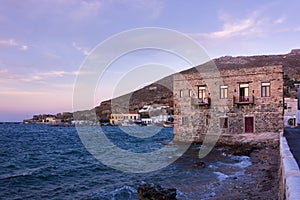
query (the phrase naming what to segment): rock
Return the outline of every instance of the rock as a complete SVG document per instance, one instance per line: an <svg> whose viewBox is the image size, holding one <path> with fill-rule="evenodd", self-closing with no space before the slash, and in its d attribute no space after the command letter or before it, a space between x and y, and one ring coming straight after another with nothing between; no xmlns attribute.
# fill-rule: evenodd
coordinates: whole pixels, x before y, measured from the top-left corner
<svg viewBox="0 0 300 200"><path fill-rule="evenodd" d="M193 166L194 167L206 168L207 167L206 163L205 163L201 161L194 163Z"/></svg>
<svg viewBox="0 0 300 200"><path fill-rule="evenodd" d="M138 196L139 200L176 200L176 189L174 188L165 189L158 185L142 184L144 185L139 186L138 189Z"/></svg>

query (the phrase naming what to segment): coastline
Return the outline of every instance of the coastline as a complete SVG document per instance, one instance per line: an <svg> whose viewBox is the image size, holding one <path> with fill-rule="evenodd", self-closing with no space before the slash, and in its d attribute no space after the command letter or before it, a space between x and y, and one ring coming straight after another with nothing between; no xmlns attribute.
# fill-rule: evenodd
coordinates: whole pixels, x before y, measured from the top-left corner
<svg viewBox="0 0 300 200"><path fill-rule="evenodd" d="M238 155L245 155L250 157L251 165L245 168L245 172L244 176L229 178L221 185L216 195L210 199L279 199L279 170L280 166L279 145L279 134L275 133L267 133L263 134L258 134L248 135L247 139L244 134L233 138L235 139L228 141L228 138L221 138L216 146L221 146L227 154Z"/></svg>
<svg viewBox="0 0 300 200"><path fill-rule="evenodd" d="M198 152L196 146L201 145L201 143L197 143L195 142L184 157L190 163L197 162L193 164L193 168L210 168L212 161L215 161L223 163L222 165L227 167L217 169L213 173L218 176L219 181L212 183L213 189L207 189L201 185L197 185L197 182L189 186L191 188L184 192L182 187L165 187L166 190L175 188L177 191L177 199L211 199L216 200L223 199L227 200L236 199L279 199L279 170L280 166L279 145L279 134L275 133L266 133L262 134L241 134L227 137L223 135L218 141L212 152L204 158L199 160L196 159ZM229 158L235 160L234 163L229 163L223 160ZM189 196L181 196L182 191ZM201 196L198 196L201 190L203 191ZM203 193L206 189L208 193ZM139 198L143 200L148 198ZM147 194L151 193L151 189ZM156 193L153 194L155 198Z"/></svg>

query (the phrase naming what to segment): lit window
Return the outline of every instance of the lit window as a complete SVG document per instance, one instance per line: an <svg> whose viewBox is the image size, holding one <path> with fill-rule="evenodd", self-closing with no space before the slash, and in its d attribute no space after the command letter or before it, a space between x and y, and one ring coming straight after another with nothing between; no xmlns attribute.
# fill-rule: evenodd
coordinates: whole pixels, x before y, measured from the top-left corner
<svg viewBox="0 0 300 200"><path fill-rule="evenodd" d="M181 89L179 92L179 97L183 97L183 91Z"/></svg>
<svg viewBox="0 0 300 200"><path fill-rule="evenodd" d="M193 95L193 93L191 89L189 89L189 97L192 97Z"/></svg>
<svg viewBox="0 0 300 200"><path fill-rule="evenodd" d="M220 98L223 99L227 99L228 97L228 86L221 86L220 89Z"/></svg>
<svg viewBox="0 0 300 200"><path fill-rule="evenodd" d="M206 87L204 86L199 86L198 89L198 98L203 99L206 97Z"/></svg>
<svg viewBox="0 0 300 200"><path fill-rule="evenodd" d="M264 97L270 97L270 83L262 83L261 88L261 96Z"/></svg>
<svg viewBox="0 0 300 200"><path fill-rule="evenodd" d="M248 102L249 100L249 84L245 83L246 84L240 84L239 87L239 101L242 102Z"/></svg>

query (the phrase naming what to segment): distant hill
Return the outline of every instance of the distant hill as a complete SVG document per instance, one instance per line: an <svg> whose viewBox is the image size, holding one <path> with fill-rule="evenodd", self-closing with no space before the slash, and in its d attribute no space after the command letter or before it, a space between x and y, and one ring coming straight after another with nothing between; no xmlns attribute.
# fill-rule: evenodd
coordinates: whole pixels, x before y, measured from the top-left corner
<svg viewBox="0 0 300 200"><path fill-rule="evenodd" d="M197 67L204 67L211 64L213 61L219 70L234 69L246 67L255 67L264 66L279 65L283 65L283 67L285 78L285 97L296 97L296 88L294 87L294 83L300 82L300 49L296 49L287 54L277 55L269 55L247 56L239 56L235 57L229 56L222 57L215 59L211 62L188 69L179 73L185 74L194 73ZM122 106L129 97L130 101L130 111L136 112L140 108L144 105L150 104L173 105L173 95L172 90L173 74L158 81L143 88L126 95L114 99L114 106L118 105ZM76 112L76 114L81 115L88 115L95 111L99 119L105 120L109 119L111 112L111 99L106 101L102 101L100 105L89 111L84 111ZM162 86L167 84L168 88ZM114 107L117 111L119 109Z"/></svg>

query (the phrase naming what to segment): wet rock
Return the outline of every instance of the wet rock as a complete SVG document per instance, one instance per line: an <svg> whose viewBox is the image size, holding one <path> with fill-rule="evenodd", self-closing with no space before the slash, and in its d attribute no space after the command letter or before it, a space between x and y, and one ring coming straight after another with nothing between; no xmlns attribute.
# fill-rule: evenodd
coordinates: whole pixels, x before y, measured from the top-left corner
<svg viewBox="0 0 300 200"><path fill-rule="evenodd" d="M165 189L158 185L142 184L144 185L139 186L138 189L138 196L139 200L176 200L176 189L174 188Z"/></svg>
<svg viewBox="0 0 300 200"><path fill-rule="evenodd" d="M195 163L194 162L193 167L206 168L207 167L206 163L205 163L201 161Z"/></svg>
<svg viewBox="0 0 300 200"><path fill-rule="evenodd" d="M234 155L239 156L250 156L250 155L256 148L256 147L252 145L242 144L237 144L235 145L231 145L226 147L225 150L226 154Z"/></svg>

